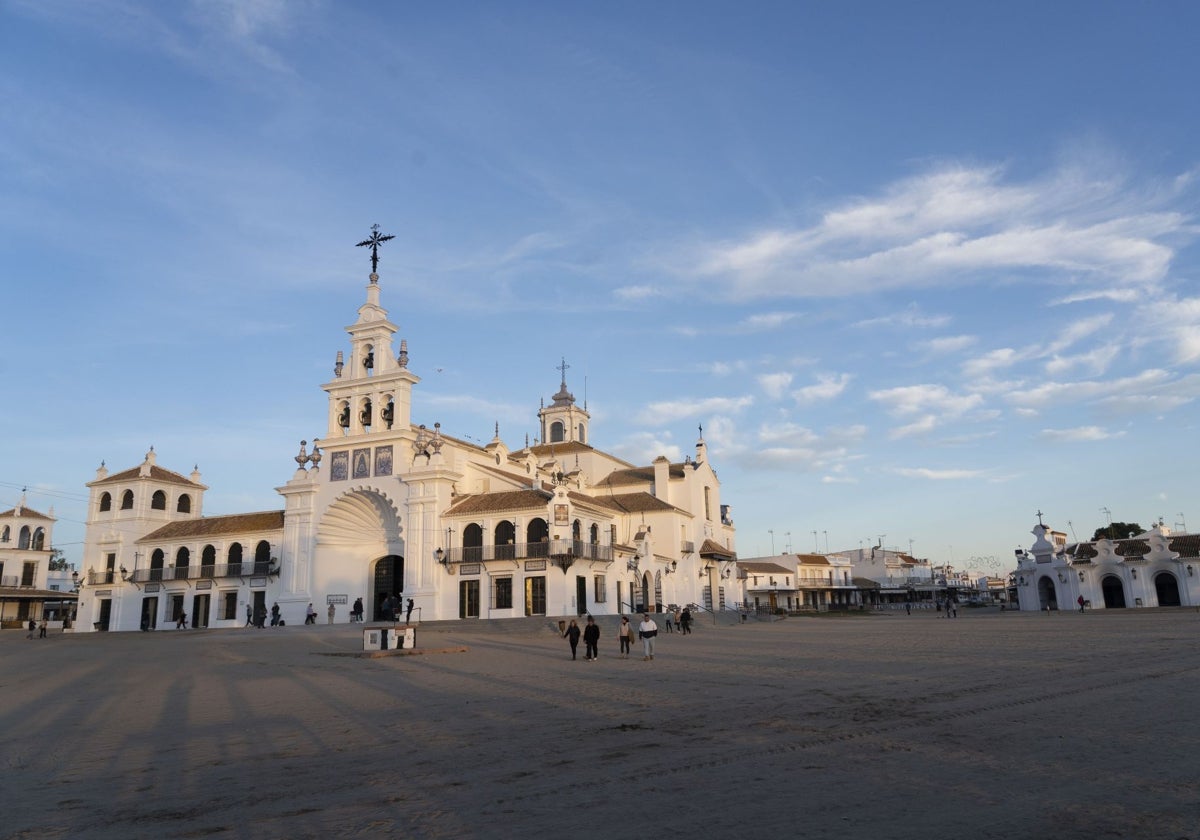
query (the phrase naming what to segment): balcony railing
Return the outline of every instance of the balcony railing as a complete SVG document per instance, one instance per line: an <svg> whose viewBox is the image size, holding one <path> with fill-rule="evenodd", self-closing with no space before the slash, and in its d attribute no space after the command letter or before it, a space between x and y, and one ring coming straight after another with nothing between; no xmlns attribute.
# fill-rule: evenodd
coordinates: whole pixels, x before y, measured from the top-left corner
<svg viewBox="0 0 1200 840"><path fill-rule="evenodd" d="M613 554L611 546L573 540L551 540L538 542L514 544L489 545L473 547L459 547L450 549L448 557L449 563L476 563L494 560L516 560L558 557L568 557L587 560L612 561Z"/></svg>
<svg viewBox="0 0 1200 840"><path fill-rule="evenodd" d="M278 573L278 567L270 561L251 561L234 564L209 564L183 567L147 568L135 569L122 579L137 583L184 580L227 578L254 575L270 575ZM113 572L93 572L88 575L88 585L111 584L115 582Z"/></svg>

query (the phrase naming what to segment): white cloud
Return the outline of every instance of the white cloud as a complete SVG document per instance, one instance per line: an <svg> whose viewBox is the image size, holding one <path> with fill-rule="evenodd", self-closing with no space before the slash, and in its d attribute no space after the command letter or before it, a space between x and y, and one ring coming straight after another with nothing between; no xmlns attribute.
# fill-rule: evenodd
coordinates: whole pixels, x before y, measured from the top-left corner
<svg viewBox="0 0 1200 840"><path fill-rule="evenodd" d="M1098 381L1094 380L1074 382L1044 382L1030 389L1010 392L1008 400L1019 407L1044 408L1056 405L1083 403L1109 398L1144 400L1162 386L1171 381L1171 376L1166 370L1152 369L1133 376ZM1190 393L1189 399L1196 395Z"/></svg>
<svg viewBox="0 0 1200 840"><path fill-rule="evenodd" d="M1079 368L1091 376L1103 374L1120 352L1120 345L1114 344L1105 346L1096 348L1089 352L1070 356L1053 356L1045 365L1046 373L1057 376Z"/></svg>
<svg viewBox="0 0 1200 840"><path fill-rule="evenodd" d="M945 386L932 384L921 384L874 391L868 393L871 399L881 403L893 414L899 416L912 415L929 409L933 409L944 415L959 415L982 404L983 398L977 394L958 395L951 392Z"/></svg>
<svg viewBox="0 0 1200 840"><path fill-rule="evenodd" d="M661 401L649 404L637 415L636 422L647 425L656 426L668 425L679 420L690 418L702 418L720 413L737 412L753 404L753 396L741 397L715 397L692 400Z"/></svg>
<svg viewBox="0 0 1200 840"><path fill-rule="evenodd" d="M1185 215L1169 206L1179 195L1136 194L1108 173L1063 169L1023 183L1006 180L1002 167L947 166L891 184L878 197L861 199L831 210L812 227L752 232L741 239L708 246L690 270L697 278L721 278L739 296L831 297L886 290L970 284L982 273L1006 272L1010 277L1028 274L1069 285L1098 284L1115 289L1152 287L1164 278L1175 252L1173 243L1196 236Z"/></svg>
<svg viewBox="0 0 1200 840"><path fill-rule="evenodd" d="M926 352L932 355L940 355L957 354L977 343L977 337L970 335L959 335L955 336L946 336L917 342L913 345L917 350Z"/></svg>
<svg viewBox="0 0 1200 840"><path fill-rule="evenodd" d="M943 314L931 315L922 313L917 306L911 304L903 310L886 315L855 322L851 325L858 328L872 328L890 326L915 329L925 329L942 327L950 323L952 317Z"/></svg>
<svg viewBox="0 0 1200 840"><path fill-rule="evenodd" d="M1124 432L1111 433L1098 426L1083 426L1069 429L1043 429L1039 434L1040 438L1054 442L1086 442L1106 440L1123 436Z"/></svg>
<svg viewBox="0 0 1200 840"><path fill-rule="evenodd" d="M648 299L659 296L663 293L657 288L653 286L640 285L636 286L621 287L615 290L614 294L619 298L632 301Z"/></svg>
<svg viewBox="0 0 1200 840"><path fill-rule="evenodd" d="M896 468L892 472L904 477L938 481L947 480L957 480L981 478L986 476L986 471L982 470L954 469L904 468Z"/></svg>
<svg viewBox="0 0 1200 840"><path fill-rule="evenodd" d="M764 374L757 377L759 383L768 396L774 399L782 398L793 379L792 373L783 372L771 374Z"/></svg>
<svg viewBox="0 0 1200 840"><path fill-rule="evenodd" d="M817 383L800 388L792 392L791 396L799 403L803 404L833 399L843 393L853 377L849 374L832 375L826 374L819 374Z"/></svg>

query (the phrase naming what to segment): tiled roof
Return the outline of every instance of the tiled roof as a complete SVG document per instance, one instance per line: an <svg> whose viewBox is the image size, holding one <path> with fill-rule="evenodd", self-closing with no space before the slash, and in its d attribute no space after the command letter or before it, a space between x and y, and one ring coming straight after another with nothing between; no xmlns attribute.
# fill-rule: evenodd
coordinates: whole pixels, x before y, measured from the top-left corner
<svg viewBox="0 0 1200 840"><path fill-rule="evenodd" d="M502 512L506 511L544 509L553 495L545 490L526 489L501 491L492 493L466 495L456 500L447 511L445 515L455 515Z"/></svg>
<svg viewBox="0 0 1200 840"><path fill-rule="evenodd" d="M565 441L561 442L537 444L529 447L530 451L539 456L548 455L557 455L566 453L590 452L595 451L593 447L576 441Z"/></svg>
<svg viewBox="0 0 1200 840"><path fill-rule="evenodd" d="M831 565L828 559L824 555L806 554L797 554L796 556L800 563L804 565L810 565L827 566Z"/></svg>
<svg viewBox="0 0 1200 840"><path fill-rule="evenodd" d="M738 569L753 574L794 574L795 570L783 566L772 562L738 562Z"/></svg>
<svg viewBox="0 0 1200 840"><path fill-rule="evenodd" d="M655 471L653 466L643 466L626 469L615 470L599 482L595 486L613 486L654 482ZM685 474L685 465L681 463L668 465L668 474L670 478L683 478Z"/></svg>
<svg viewBox="0 0 1200 840"><path fill-rule="evenodd" d="M619 512L644 512L674 510L674 506L667 503L647 492L637 492L612 495L602 495L585 497L588 501L600 507Z"/></svg>
<svg viewBox="0 0 1200 840"><path fill-rule="evenodd" d="M860 589L881 589L881 584L874 580L866 578L854 577L852 580L854 586Z"/></svg>
<svg viewBox="0 0 1200 840"><path fill-rule="evenodd" d="M1183 534L1181 535L1168 537L1168 550L1178 554L1181 558L1200 558L1200 534ZM1113 540L1115 554L1125 559L1139 559L1151 551L1148 540L1137 538ZM1068 548L1068 553L1072 555L1077 562L1090 560L1098 556L1095 542L1082 542Z"/></svg>
<svg viewBox="0 0 1200 840"><path fill-rule="evenodd" d="M1181 558L1196 558L1200 557L1200 535L1194 534L1188 534L1175 537L1171 537L1169 541L1169 547L1171 551L1179 554Z"/></svg>
<svg viewBox="0 0 1200 840"><path fill-rule="evenodd" d="M161 482L187 485L191 487L201 486L180 474L151 464L148 479ZM141 465L88 483L88 487L105 485L141 479Z"/></svg>
<svg viewBox="0 0 1200 840"><path fill-rule="evenodd" d="M50 521L54 521L53 517L46 515L27 507L22 507L19 515L23 518L38 519L42 519ZM0 518L10 517L14 518L18 515L15 508L0 513Z"/></svg>
<svg viewBox="0 0 1200 840"><path fill-rule="evenodd" d="M39 601L54 600L76 600L78 596L75 592L66 591L37 589L29 587L0 587L0 598L11 601L16 600L35 600Z"/></svg>
<svg viewBox="0 0 1200 840"><path fill-rule="evenodd" d="M736 559L736 553L730 550L725 548L710 538L704 541L698 552L700 556L717 556L730 559Z"/></svg>
<svg viewBox="0 0 1200 840"><path fill-rule="evenodd" d="M138 544L170 539L175 540L190 537L228 536L246 533L257 533L282 530L284 526L284 511L269 511L263 512L206 517L169 523L137 540Z"/></svg>

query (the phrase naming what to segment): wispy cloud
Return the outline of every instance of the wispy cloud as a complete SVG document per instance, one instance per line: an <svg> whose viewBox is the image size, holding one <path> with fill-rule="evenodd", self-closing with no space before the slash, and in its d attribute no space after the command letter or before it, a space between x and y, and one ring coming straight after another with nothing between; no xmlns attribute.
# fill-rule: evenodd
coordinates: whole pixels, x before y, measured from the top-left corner
<svg viewBox="0 0 1200 840"><path fill-rule="evenodd" d="M780 372L781 373L764 374L757 377L759 384L767 395L773 399L778 399L785 394L793 379L792 373Z"/></svg>
<svg viewBox="0 0 1200 840"><path fill-rule="evenodd" d="M846 389L853 377L849 374L844 373L839 375L823 374L817 376L818 382L793 391L791 395L798 403L805 404L832 399L842 394Z"/></svg>
<svg viewBox="0 0 1200 840"><path fill-rule="evenodd" d="M702 419L711 415L735 413L753 404L753 397L748 396L740 397L717 397L688 400L662 401L651 403L637 415L636 422L654 426L668 425L681 419L696 418Z"/></svg>
<svg viewBox="0 0 1200 840"><path fill-rule="evenodd" d="M1195 237L1186 214L1171 205L1178 195L1136 192L1111 173L1065 168L1022 183L1006 177L1004 168L949 165L891 184L879 196L854 201L828 211L818 223L808 228L770 229L707 247L687 272L698 278L721 278L739 296L831 297L893 289L965 285L1003 271L1011 277L1029 275L1071 285L1102 284L1113 288L1152 287L1163 279L1175 253L1175 242Z"/></svg>
<svg viewBox="0 0 1200 840"><path fill-rule="evenodd" d="M967 335L958 335L935 338L917 342L913 345L917 350L936 356L955 354L959 353L976 344L978 340L977 336Z"/></svg>
<svg viewBox="0 0 1200 840"><path fill-rule="evenodd" d="M1043 429L1039 434L1040 438L1053 442L1069 443L1074 442L1090 442L1107 440L1123 436L1125 432L1109 432L1099 426L1082 426L1068 429Z"/></svg>
<svg viewBox="0 0 1200 840"><path fill-rule="evenodd" d="M983 478L987 474L985 470L953 469L907 468L896 468L891 471L903 477L923 479L934 481L957 480Z"/></svg>

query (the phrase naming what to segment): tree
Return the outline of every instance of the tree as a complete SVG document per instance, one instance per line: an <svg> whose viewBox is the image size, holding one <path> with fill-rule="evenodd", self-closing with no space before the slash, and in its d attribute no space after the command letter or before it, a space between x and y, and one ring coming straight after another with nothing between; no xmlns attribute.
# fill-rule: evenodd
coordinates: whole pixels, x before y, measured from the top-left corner
<svg viewBox="0 0 1200 840"><path fill-rule="evenodd" d="M1110 525L1097 528L1093 535L1092 540L1107 539L1124 539L1134 537L1146 531L1140 524L1132 522L1128 523L1122 522L1112 522Z"/></svg>
<svg viewBox="0 0 1200 840"><path fill-rule="evenodd" d="M48 568L51 571L65 571L69 569L70 565L64 554L60 549L55 548L51 550Z"/></svg>

